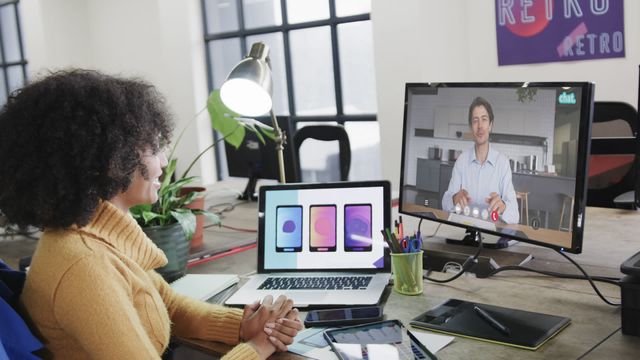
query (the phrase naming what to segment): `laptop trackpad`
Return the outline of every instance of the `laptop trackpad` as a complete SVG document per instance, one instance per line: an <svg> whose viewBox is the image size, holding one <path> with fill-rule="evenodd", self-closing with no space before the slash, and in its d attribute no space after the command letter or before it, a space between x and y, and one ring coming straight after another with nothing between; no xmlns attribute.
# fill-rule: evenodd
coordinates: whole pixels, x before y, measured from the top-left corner
<svg viewBox="0 0 640 360"><path fill-rule="evenodd" d="M310 304L323 304L328 295L322 294L323 295L317 294L313 294L296 292L294 293L284 293L284 295L288 297L294 301L294 306L299 307L304 307Z"/></svg>

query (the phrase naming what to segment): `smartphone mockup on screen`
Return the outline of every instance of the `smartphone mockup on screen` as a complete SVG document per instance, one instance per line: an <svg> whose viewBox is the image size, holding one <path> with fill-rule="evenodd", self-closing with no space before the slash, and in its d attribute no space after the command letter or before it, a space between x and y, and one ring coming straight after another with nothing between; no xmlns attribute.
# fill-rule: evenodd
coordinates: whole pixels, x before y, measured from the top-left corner
<svg viewBox="0 0 640 360"><path fill-rule="evenodd" d="M345 241L344 245L345 251L371 251L373 239L372 238L372 208L371 204L347 204L344 208L345 219L344 222Z"/></svg>
<svg viewBox="0 0 640 360"><path fill-rule="evenodd" d="M278 206L276 210L276 252L298 252L302 251L302 206Z"/></svg>
<svg viewBox="0 0 640 360"><path fill-rule="evenodd" d="M310 208L309 233L310 234L309 239L310 251L323 252L332 251L336 251L336 238L337 234L336 223L336 205L312 205Z"/></svg>

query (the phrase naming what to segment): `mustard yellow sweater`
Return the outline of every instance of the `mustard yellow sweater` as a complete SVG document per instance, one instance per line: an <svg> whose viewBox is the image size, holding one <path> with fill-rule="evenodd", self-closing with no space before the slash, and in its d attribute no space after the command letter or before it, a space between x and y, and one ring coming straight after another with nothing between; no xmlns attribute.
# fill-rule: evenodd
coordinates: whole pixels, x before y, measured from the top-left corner
<svg viewBox="0 0 640 360"><path fill-rule="evenodd" d="M238 343L242 311L209 304L191 299L173 292L169 285L153 270L166 264L167 260L164 254L144 233L132 217L105 201L101 203L92 222L84 227L65 230L45 230L34 255L21 298L22 304L38 331L47 348L58 359L159 359L168 344L170 335L218 341L233 345ZM248 344L240 344L228 353L223 359L258 359L257 353Z"/></svg>

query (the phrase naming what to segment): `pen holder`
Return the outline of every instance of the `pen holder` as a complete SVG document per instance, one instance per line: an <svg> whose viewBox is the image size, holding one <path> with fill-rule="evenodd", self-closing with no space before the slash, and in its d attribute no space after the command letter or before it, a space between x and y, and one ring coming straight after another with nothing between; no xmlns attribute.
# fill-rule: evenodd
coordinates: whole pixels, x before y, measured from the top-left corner
<svg viewBox="0 0 640 360"><path fill-rule="evenodd" d="M391 261L394 283L393 287L394 291L404 295L420 295L423 291L423 279L422 275L423 267L423 251L408 253L391 253Z"/></svg>

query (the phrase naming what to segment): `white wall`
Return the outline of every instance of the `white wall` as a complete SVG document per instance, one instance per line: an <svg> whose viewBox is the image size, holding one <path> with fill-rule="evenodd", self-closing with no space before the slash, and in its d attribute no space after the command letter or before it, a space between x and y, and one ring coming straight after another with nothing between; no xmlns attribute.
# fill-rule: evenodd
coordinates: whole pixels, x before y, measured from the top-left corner
<svg viewBox="0 0 640 360"><path fill-rule="evenodd" d="M640 1L625 0L625 32L626 58L498 67L496 43L494 0L372 0L372 16L380 130L383 177L391 180L397 189L399 183L401 134L405 82L452 81L519 81L586 80L596 82L596 100L621 100L637 105L638 69L640 62L640 22L631 20L640 12ZM45 70L72 66L93 68L112 73L141 76L155 84L166 97L176 118L178 130L191 121L199 110L204 108L207 95L200 4L197 0L21 0L21 17L30 77ZM188 130L178 149L179 167L184 169L190 159L211 143L211 133L205 111ZM201 174L203 183L214 182L213 153L209 152L192 174Z"/></svg>
<svg viewBox="0 0 640 360"><path fill-rule="evenodd" d="M592 81L596 83L595 100L610 100L625 101L637 107L638 91L638 66L640 62L640 22L636 19L640 11L640 2L635 0L624 0L626 58L554 63L530 65L498 66L495 21L495 0L404 0L398 1L372 0L372 15L378 103L378 118L380 125L383 172L383 177L392 181L394 190L399 187L402 126L404 99L404 83L409 82L473 81Z"/></svg>
<svg viewBox="0 0 640 360"><path fill-rule="evenodd" d="M200 9L200 0L189 0L22 0L21 5L21 18L30 79L49 70L71 67L91 68L113 74L141 77L155 85L165 97L176 122L176 136L186 124L191 124L177 149L178 171L183 170L198 153L212 143L211 130L206 112L201 113L197 121L192 121L200 110L205 108L207 96L206 73ZM201 175L204 184L215 182L213 152L209 151L192 171L190 175Z"/></svg>

